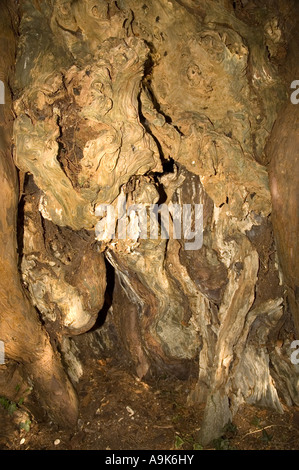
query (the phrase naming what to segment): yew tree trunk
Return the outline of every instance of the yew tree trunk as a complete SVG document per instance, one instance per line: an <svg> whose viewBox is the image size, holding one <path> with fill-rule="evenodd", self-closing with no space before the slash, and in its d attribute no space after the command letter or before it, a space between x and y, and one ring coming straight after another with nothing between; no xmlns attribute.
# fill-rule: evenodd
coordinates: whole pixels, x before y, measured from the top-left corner
<svg viewBox="0 0 299 470"><path fill-rule="evenodd" d="M6 364L2 365L0 372L6 377L10 377L8 372L11 367L11 360L22 365L23 378L30 381L41 406L61 425L67 425L74 426L77 418L77 399L73 388L64 370L57 352L53 350L48 334L42 327L37 313L23 288L18 267L17 234L17 217L19 193L18 176L12 157L12 143L13 115L11 95L11 88L14 69L18 15L11 2L2 1L0 8L0 47L1 51L0 76L5 88L5 104L0 104L0 191L1 195L0 218L0 303L1 307L0 326L0 338L4 345ZM9 383L3 382L1 393L11 398L12 391Z"/></svg>
<svg viewBox="0 0 299 470"><path fill-rule="evenodd" d="M63 397L68 396L72 405L67 416L75 417L76 403L73 392L51 344L57 343L73 381L78 380L81 371L76 352L76 338L95 327L99 312L108 311L105 324L95 333L99 341L111 344L109 330L117 337L117 344L140 379L163 373L183 378L197 377L197 383L189 398L190 407L204 402L205 412L199 437L204 444L221 434L223 427L244 403L265 406L283 412L283 403L299 405L298 366L290 362L291 344L298 333L298 150L298 108L289 103L290 82L299 77L292 76L297 49L291 45L298 17L294 2L278 0L261 1L121 0L50 0L46 2L20 1L17 53L12 87L14 118L4 118L1 158L3 186L1 249L1 303L6 314L1 317L0 338L5 341L8 358L23 362L45 394L47 408L55 409L55 396L50 397L53 375ZM120 198L126 199L127 208L134 203L149 209L153 204L203 205L203 244L189 248L184 237L141 237L141 219L133 211L117 223L118 230L125 223L133 229L130 237L115 237L102 230L109 216L97 206L108 205L118 211ZM17 187L10 151L12 125L15 163L22 178L18 231L21 283L19 278L16 239ZM8 47L4 58L12 68L15 52ZM14 40L9 14L3 21ZM9 101L3 110L11 111Z"/></svg>
<svg viewBox="0 0 299 470"><path fill-rule="evenodd" d="M272 199L272 218L279 261L283 275L287 293L288 304L294 320L296 337L299 338L299 266L298 262L299 242L299 165L299 108L291 98L280 112L272 130L270 138L266 146L266 153L269 157L269 176ZM286 80L290 84L299 77L299 52L298 47L299 35L298 27L294 32L289 44L288 64ZM299 6L297 1L295 12L297 19L299 15Z"/></svg>

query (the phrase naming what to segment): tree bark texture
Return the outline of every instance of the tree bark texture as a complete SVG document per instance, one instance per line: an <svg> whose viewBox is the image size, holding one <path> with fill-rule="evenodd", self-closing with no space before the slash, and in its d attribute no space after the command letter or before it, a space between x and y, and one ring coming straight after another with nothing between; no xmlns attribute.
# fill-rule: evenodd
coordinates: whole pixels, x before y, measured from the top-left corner
<svg viewBox="0 0 299 470"><path fill-rule="evenodd" d="M266 152L270 157L269 172L270 186L272 198L272 219L275 232L276 244L280 263L287 291L289 307L293 315L297 338L299 334L299 290L298 283L299 277L298 254L299 213L298 209L299 199L299 153L298 149L299 129L299 107L290 100L280 113L273 128L270 138L266 146ZM299 34L297 27L289 44L287 80L291 84L299 73L299 55L298 46ZM297 3L295 12L298 19L299 13L299 6Z"/></svg>
<svg viewBox="0 0 299 470"><path fill-rule="evenodd" d="M14 161L24 178L21 212L23 232L20 236L22 281L41 316L50 338L59 343L62 354L65 344L91 329L104 305L107 282L107 261L115 270L114 290L107 321L113 325L122 348L141 379L163 371L184 378L196 373L198 381L189 398L190 403L206 403L201 430L201 441L205 443L218 436L242 403L258 404L283 411L282 403L298 404L298 367L290 362L290 345L298 325L298 229L298 186L296 182L298 159L295 142L298 137L297 108L287 105L289 84L286 79L290 39L296 26L294 2L226 1L153 0L85 1L50 0L45 2L22 0L14 87L14 118L13 127ZM140 238L137 225L136 236L129 239L107 238L100 242L95 241L96 209L99 204L110 204L116 208L120 194L126 197L127 204L203 204L203 244L200 249L186 250L184 239ZM32 342L50 345L48 338L38 324L18 281L15 238L10 238L12 275L22 306L26 305L26 327L33 325ZM10 180L5 198L15 219L17 199L15 180ZM291 230L286 229L289 219L296 220ZM19 354L23 347L22 340L16 342ZM11 345L11 359L19 358ZM289 202L287 211L281 210L287 198ZM2 302L8 295L3 286ZM3 234L13 227L12 221ZM127 221L133 223L133 214Z"/></svg>
<svg viewBox="0 0 299 470"><path fill-rule="evenodd" d="M0 146L0 160L1 196L0 219L1 224L0 241L0 302L1 306L0 329L0 337L5 346L5 356L23 365L26 379L30 379L40 403L59 424L75 425L77 413L77 399L72 386L64 370L57 352L53 350L47 333L42 327L37 313L33 307L22 286L18 267L17 242L17 212L19 192L17 173L12 157L12 143L13 117L11 94L11 79L13 75L15 56L17 13L12 7L10 2L1 2L1 27L0 48L5 54L1 54L0 76L5 86L5 104L0 107L0 132L1 137ZM14 368L9 363L1 367L1 372L6 378ZM2 391L10 396L11 384L7 383Z"/></svg>

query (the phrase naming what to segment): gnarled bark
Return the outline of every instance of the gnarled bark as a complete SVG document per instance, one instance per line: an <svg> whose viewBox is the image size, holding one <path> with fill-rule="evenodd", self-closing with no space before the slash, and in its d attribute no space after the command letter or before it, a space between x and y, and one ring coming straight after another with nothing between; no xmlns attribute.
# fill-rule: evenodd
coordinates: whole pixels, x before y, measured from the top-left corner
<svg viewBox="0 0 299 470"><path fill-rule="evenodd" d="M239 2L149 0L145 3L129 0L100 2L55 0L38 4L23 0L14 90L14 123L15 163L21 171L31 175L25 179L24 215L21 270L33 304L40 310L49 332L62 347L65 335L76 335L90 329L103 305L106 285L104 255L115 271L116 279L112 307L115 330L139 377L146 377L161 370L182 377L198 374L197 384L188 401L207 403L201 430L201 441L205 443L218 436L242 403L260 404L282 411L282 395L289 404L299 402L296 386L298 370L288 362L289 346L294 333L276 259L271 214L274 200L274 225L280 262L284 272L291 272L283 239L289 240L294 247L294 235L285 238L273 185L281 170L275 166L281 154L275 143L282 127L273 130L274 150L264 151L274 123L286 99L285 78L282 74L290 32L294 26L292 2L286 7L280 0L267 3L267 9L259 9L259 2L248 2L247 8ZM203 245L198 249L186 250L186 240L141 237L141 222L135 212L120 221L131 224L131 238L118 239L105 232L105 238L95 246L95 237L103 234L104 213L96 229L98 204L112 205L117 210L120 195L130 204L141 204L148 209L154 204L203 204ZM293 312L298 276L296 268L284 278L290 289L290 305ZM271 191L266 166L275 151L271 166ZM292 215L298 204L292 194ZM289 117L282 118L287 129ZM286 199L281 189L280 202ZM278 184L286 187L281 177ZM292 262L297 258L293 250Z"/></svg>
<svg viewBox="0 0 299 470"><path fill-rule="evenodd" d="M58 353L53 350L47 333L42 327L37 313L34 309L22 286L18 269L17 242L17 229L18 189L17 172L12 160L11 147L13 116L10 89L15 57L15 30L17 23L17 16L9 1L1 3L1 50L6 52L1 56L0 75L5 85L5 104L0 106L0 133L1 137L0 158L1 199L0 216L1 227L0 238L0 298L1 309L0 326L0 339L4 342L6 358L22 364L25 370L24 374L26 378L30 378L32 384L41 404L59 424L75 426L77 416L77 399L73 388L63 368ZM9 384L1 391L10 398L11 390ZM6 374L6 365L1 368Z"/></svg>

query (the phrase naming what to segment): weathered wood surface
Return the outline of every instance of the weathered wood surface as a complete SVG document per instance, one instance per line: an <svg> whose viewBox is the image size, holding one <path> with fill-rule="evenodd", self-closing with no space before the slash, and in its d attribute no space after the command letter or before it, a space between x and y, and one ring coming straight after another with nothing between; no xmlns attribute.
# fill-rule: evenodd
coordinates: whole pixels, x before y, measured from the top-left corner
<svg viewBox="0 0 299 470"><path fill-rule="evenodd" d="M280 392L290 404L299 402L296 367L288 362L289 348L294 332L280 279L271 221L272 206L267 167L270 157L263 151L274 123L287 98L284 78L278 71L285 66L287 44L294 25L291 2L272 1L264 8L227 1L151 0L144 2L126 0L101 2L56 0L37 3L23 0L14 89L14 125L15 163L21 171L31 173L25 184L22 275L34 303L43 315L49 332L60 340L62 335L88 331L104 301L105 275L103 252L115 269L116 279L113 303L113 320L121 342L141 378L162 369L183 377L197 370L198 383L189 400L206 403L205 418L201 428L201 442L207 442L217 435L243 402L256 403L282 410ZM187 252L181 240L106 240L97 252L94 245L95 207L101 203L116 205L119 193L126 194L129 203L153 204L157 202L204 205L204 233L202 249ZM278 242L282 266L288 253ZM291 278L288 282L296 295L296 282ZM294 247L291 263L297 255ZM80 254L80 239L84 248Z"/></svg>
<svg viewBox="0 0 299 470"><path fill-rule="evenodd" d="M294 91L291 84L298 79L299 69L298 65L299 61L298 41L299 37L298 29L299 19L299 5L297 4L294 14L297 19L297 26L291 38L288 49L286 77L286 82L289 88L288 90L289 100L279 115L272 130L271 135L265 150L269 160L269 174L273 208L272 216L279 261L287 290L289 306L294 319L297 339L299 336L299 269L298 265L299 239L298 235L299 231L299 152L298 148L299 130L299 106L293 102L292 95Z"/></svg>
<svg viewBox="0 0 299 470"><path fill-rule="evenodd" d="M17 224L17 218L19 194L17 172L12 157L12 144L13 116L11 96L11 81L14 71L15 49L15 29L17 25L17 16L10 2L2 2L0 18L0 48L2 52L0 62L0 77L5 86L5 104L0 106L0 192L1 196L0 217L0 302L1 309L0 322L0 339L4 342L6 359L9 363L0 367L4 377L10 377L12 369L9 360L13 360L22 365L24 381L29 378L41 406L61 425L75 425L77 417L77 399L73 388L63 368L58 353L53 350L47 333L42 327L38 316L23 288L18 267ZM2 395L9 395L12 391L10 382L2 385Z"/></svg>

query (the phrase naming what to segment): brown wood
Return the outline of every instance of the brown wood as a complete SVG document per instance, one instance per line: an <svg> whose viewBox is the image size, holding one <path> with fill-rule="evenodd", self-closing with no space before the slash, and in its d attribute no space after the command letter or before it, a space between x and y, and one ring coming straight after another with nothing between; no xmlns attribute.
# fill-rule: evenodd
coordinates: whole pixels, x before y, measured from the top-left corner
<svg viewBox="0 0 299 470"><path fill-rule="evenodd" d="M68 341L76 344L77 335L91 329L103 304L106 279L104 255L115 271L116 281L108 315L119 345L141 379L160 372L184 378L196 373L197 383L189 398L190 404L206 403L201 435L203 443L221 435L222 429L243 403L259 404L282 412L282 401L299 404L297 373L288 355L294 333L283 289L289 288L289 303L296 319L296 306L298 266L296 262L298 224L297 200L298 122L290 105L282 115L280 111L286 104L286 53L294 24L293 1L267 0L263 9L254 2L168 0L109 2L76 1L34 2L23 0L19 31L20 38L13 89L15 118L13 127L14 161L19 170L31 174L24 183L23 216L18 232L23 245L20 270L30 296L25 296L18 274L15 219L17 208L16 174L10 156L11 123L4 129L2 167L1 254L3 316L0 325L10 358L25 362L46 409L57 410L57 421L71 402L65 418L75 422L76 399L47 335L61 347ZM204 205L204 235L201 249L184 253L184 240L142 240L137 233L134 239L95 241L96 207L100 203L117 205L119 193L126 194L128 203L148 205L159 202ZM285 280L280 285L276 254L276 245ZM42 313L47 332L42 328L32 304ZM265 154L266 141L270 140L269 154ZM266 165L270 162L270 184Z"/></svg>
<svg viewBox="0 0 299 470"><path fill-rule="evenodd" d="M42 407L61 425L75 425L77 417L77 399L73 388L62 367L58 353L54 351L50 343L48 335L42 327L37 313L31 304L21 284L18 268L17 235L17 225L18 199L19 194L17 172L13 162L11 150L13 118L11 96L9 85L12 79L15 56L15 42L14 27L16 26L17 12L11 9L11 2L5 1L1 3L0 22L0 48L2 52L0 66L0 76L5 86L5 105L0 105L0 230L0 306L1 310L0 323L0 339L4 342L6 359L23 364L25 374L31 378L34 391ZM5 394L5 387L1 393Z"/></svg>

